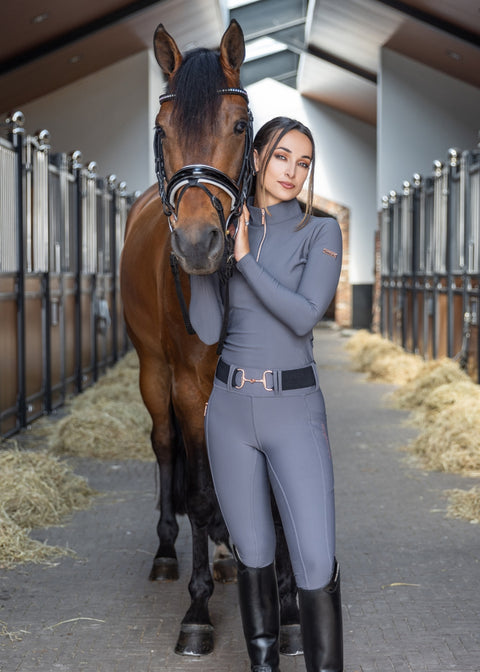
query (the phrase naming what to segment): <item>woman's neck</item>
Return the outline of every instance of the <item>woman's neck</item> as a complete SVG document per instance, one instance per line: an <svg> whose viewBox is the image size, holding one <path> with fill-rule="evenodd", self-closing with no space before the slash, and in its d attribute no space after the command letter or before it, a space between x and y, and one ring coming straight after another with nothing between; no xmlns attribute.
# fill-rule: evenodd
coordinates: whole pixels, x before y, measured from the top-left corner
<svg viewBox="0 0 480 672"><path fill-rule="evenodd" d="M262 191L257 190L255 194L253 203L255 207L263 209L271 207L278 204L284 201L275 200L275 202L269 202L269 199L266 199Z"/></svg>

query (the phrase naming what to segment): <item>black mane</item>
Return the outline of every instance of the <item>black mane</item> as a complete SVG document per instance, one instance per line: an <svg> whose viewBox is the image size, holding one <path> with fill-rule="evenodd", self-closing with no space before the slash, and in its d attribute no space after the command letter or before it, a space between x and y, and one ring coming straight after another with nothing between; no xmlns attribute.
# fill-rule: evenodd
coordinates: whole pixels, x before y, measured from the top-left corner
<svg viewBox="0 0 480 672"><path fill-rule="evenodd" d="M174 113L174 120L183 138L184 143L190 139L195 140L205 131L214 129L220 101L218 90L227 87L226 77L221 67L218 52L202 48L198 48L185 53L182 64L170 83L169 92L175 93Z"/></svg>

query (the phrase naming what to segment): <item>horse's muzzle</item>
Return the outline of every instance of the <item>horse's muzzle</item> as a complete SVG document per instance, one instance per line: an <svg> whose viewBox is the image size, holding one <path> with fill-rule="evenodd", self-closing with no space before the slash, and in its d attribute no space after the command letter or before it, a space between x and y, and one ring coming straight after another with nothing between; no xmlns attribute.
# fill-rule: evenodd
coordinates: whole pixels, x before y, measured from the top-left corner
<svg viewBox="0 0 480 672"><path fill-rule="evenodd" d="M217 270L221 262L224 248L224 235L219 227L209 225L195 231L177 228L172 231L171 238L172 249L184 271L190 274L210 274Z"/></svg>

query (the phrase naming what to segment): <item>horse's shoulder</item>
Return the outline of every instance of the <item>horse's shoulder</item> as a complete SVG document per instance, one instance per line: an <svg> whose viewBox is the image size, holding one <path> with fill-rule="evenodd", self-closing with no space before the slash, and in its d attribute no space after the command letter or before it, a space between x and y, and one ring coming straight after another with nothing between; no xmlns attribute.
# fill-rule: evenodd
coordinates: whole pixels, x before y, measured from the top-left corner
<svg viewBox="0 0 480 672"><path fill-rule="evenodd" d="M135 223L141 216L146 207L157 200L160 202L160 199L157 185L152 185L135 200L130 209L126 227L126 236Z"/></svg>

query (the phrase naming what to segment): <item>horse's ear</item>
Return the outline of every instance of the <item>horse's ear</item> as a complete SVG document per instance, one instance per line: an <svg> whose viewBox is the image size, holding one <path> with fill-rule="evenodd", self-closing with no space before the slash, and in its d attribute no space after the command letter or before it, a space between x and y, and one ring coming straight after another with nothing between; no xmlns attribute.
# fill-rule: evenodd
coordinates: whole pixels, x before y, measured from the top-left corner
<svg viewBox="0 0 480 672"><path fill-rule="evenodd" d="M164 74L169 78L175 73L180 66L182 61L182 56L175 41L165 29L163 24L159 24L155 32L153 41L155 57Z"/></svg>
<svg viewBox="0 0 480 672"><path fill-rule="evenodd" d="M234 19L232 19L222 38L220 48L220 61L224 71L234 73L238 76L245 57L245 45L243 32L238 22Z"/></svg>

